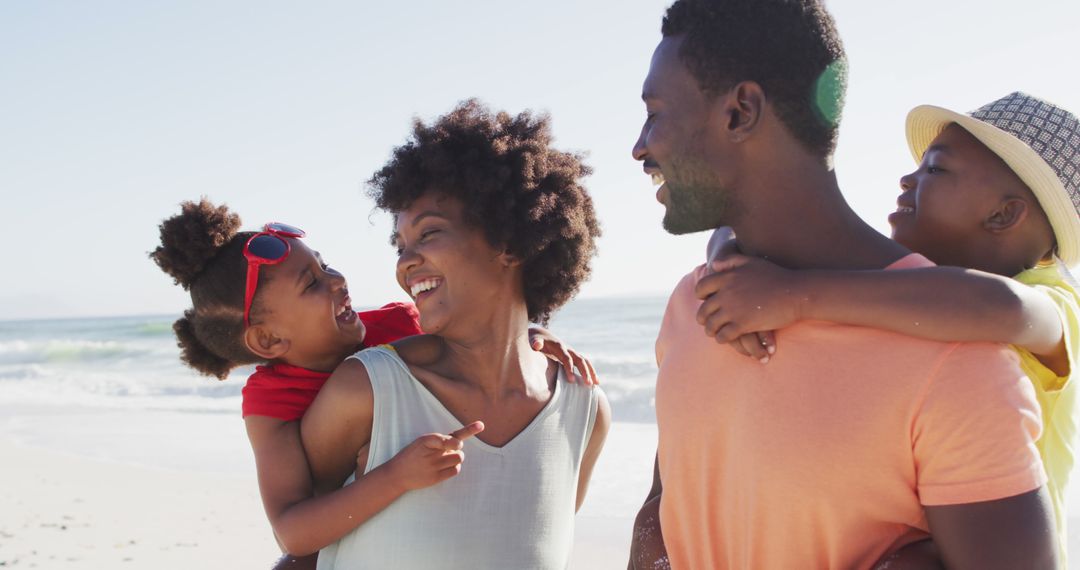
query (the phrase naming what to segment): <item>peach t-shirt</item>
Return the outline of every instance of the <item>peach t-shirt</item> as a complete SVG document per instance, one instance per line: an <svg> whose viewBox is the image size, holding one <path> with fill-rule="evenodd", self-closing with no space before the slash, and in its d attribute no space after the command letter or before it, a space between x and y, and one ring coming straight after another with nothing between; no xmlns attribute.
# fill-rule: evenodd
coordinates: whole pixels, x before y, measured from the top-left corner
<svg viewBox="0 0 1080 570"><path fill-rule="evenodd" d="M807 321L777 332L778 352L764 365L710 339L694 319L700 303L692 289L704 272L703 265L684 278L671 295L656 345L659 373L655 399L659 432L658 460L663 488L660 511L663 534L673 569L767 568L867 568L898 547L928 535L922 505L947 505L992 500L1025 493L1041 486L1046 480L1035 445L1042 427L1032 386L1018 367L1017 356L1002 345L984 343L952 344L923 340L881 330ZM922 256L908 255L889 269L933 265Z"/></svg>

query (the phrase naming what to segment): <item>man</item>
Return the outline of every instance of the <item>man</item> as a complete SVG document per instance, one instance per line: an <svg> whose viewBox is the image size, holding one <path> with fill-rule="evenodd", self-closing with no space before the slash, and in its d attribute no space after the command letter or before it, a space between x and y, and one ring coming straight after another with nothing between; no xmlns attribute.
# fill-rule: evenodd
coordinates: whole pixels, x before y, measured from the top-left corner
<svg viewBox="0 0 1080 570"><path fill-rule="evenodd" d="M888 555L932 536L943 563L956 568L1052 568L1056 565L1051 513L1043 486L1045 478L1034 444L1041 430L1033 391L1010 354L1000 345L938 343L873 329L812 322L798 324L777 333L782 349L766 365L749 359L707 337L695 317L701 303L694 289L707 272L701 266L685 277L672 294L657 342L658 377L656 403L659 432L656 479L642 515L658 503L660 525L673 568L869 568ZM843 50L833 22L820 3L810 0L678 0L668 9L642 94L648 115L633 154L661 185L656 197L665 207L664 228L675 234L732 226L742 251L791 268L893 269L931 265L865 225L843 200L831 164L844 88Z"/></svg>

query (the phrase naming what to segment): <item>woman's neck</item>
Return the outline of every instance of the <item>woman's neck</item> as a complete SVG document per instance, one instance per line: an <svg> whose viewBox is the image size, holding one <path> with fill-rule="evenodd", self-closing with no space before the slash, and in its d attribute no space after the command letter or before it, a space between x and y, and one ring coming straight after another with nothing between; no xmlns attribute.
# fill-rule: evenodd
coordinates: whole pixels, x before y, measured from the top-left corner
<svg viewBox="0 0 1080 570"><path fill-rule="evenodd" d="M513 393L530 392L546 385L547 358L532 350L529 341L529 323L526 308L523 303L518 307L513 307L508 310L497 311L488 319L471 321L468 331L461 330L449 331L443 335L444 350L433 367L441 374L472 384L494 399Z"/></svg>

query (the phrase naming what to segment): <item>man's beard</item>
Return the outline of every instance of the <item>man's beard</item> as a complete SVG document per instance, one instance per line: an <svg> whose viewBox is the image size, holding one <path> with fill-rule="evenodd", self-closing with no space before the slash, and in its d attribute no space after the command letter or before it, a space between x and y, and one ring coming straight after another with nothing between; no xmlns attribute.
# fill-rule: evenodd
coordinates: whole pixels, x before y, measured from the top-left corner
<svg viewBox="0 0 1080 570"><path fill-rule="evenodd" d="M672 234L678 235L708 230L727 225L732 225L734 209L731 194L703 163L693 160L687 161L675 160L669 170L670 176L665 171L665 185L667 189L667 200L666 209L662 224L665 230Z"/></svg>

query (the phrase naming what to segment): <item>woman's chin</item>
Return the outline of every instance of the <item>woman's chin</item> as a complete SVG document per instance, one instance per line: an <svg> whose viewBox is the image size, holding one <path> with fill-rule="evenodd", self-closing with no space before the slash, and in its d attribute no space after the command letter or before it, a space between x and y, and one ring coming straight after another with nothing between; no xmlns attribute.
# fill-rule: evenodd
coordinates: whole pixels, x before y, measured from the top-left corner
<svg viewBox="0 0 1080 570"><path fill-rule="evenodd" d="M421 312L419 319L419 325L424 334L428 334L437 335L445 331L446 325L446 319L432 314L429 312L427 317L425 317L425 313Z"/></svg>

